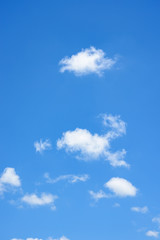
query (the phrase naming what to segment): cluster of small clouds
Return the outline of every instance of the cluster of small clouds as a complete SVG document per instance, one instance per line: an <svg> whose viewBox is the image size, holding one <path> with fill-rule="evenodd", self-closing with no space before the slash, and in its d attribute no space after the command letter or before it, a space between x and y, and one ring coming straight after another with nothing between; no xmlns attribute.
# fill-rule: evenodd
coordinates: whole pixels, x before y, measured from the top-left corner
<svg viewBox="0 0 160 240"><path fill-rule="evenodd" d="M104 114L103 117L103 122L105 126L111 128L106 134L102 135L96 134L98 133L92 134L89 130L85 129L76 128L75 130L71 131L70 130L63 133L61 138L57 140L57 145L58 149L62 149L63 148L68 152L74 152L79 153L77 157L86 161L90 161L93 160L98 159L101 157L105 157L106 160L114 167L121 167L119 166L129 167L129 163L128 165L124 160L125 154L126 156L126 151L123 149L119 151L113 153L110 151L111 145L110 147L111 140L121 136L126 133L126 126L125 122L120 119L120 116L115 116Z"/></svg>
<svg viewBox="0 0 160 240"><path fill-rule="evenodd" d="M111 141L126 134L126 123L122 121L119 115L114 116L110 114L101 114L102 120L104 126L109 129L105 134L101 135L97 133L92 133L87 129L76 128L75 130L69 130L63 133L61 138L57 140L57 149L63 149L67 152L76 153L77 158L87 161L96 160L102 158L109 162L112 167L129 167L129 164L124 160L126 155L126 150L124 149L113 152L111 150ZM100 49L96 49L95 47L90 47L82 50L76 54L62 59L59 63L61 65L60 72L68 71L73 73L78 76L93 74L102 75L105 70L109 70L116 64L117 60L116 58L111 58L107 57L104 51ZM110 192L108 193L101 189L97 193L90 189L89 193L92 199L96 201L113 197L117 197L121 198L128 197L136 197L138 190L131 182L124 178L117 177L113 177L102 186ZM59 196L48 193L41 193L40 195L33 193L29 194L27 193L21 198L21 202L32 207L49 205L52 210L56 210L55 201ZM19 188L21 185L21 181L14 168L6 167L0 177L0 194L2 194L10 188ZM51 183L53 184L65 180L70 183L85 182L90 178L88 174L77 175L71 174L61 175L56 178L51 179L49 173L45 173L44 176L47 183ZM49 139L44 140L40 139L40 141L34 141L35 151L41 154L45 151L51 149L52 145ZM131 208L131 210L138 213L144 214L148 212L148 206L141 207L135 206ZM157 238L159 237L159 232L157 231L150 230L146 232L146 236ZM24 239L20 238L13 238L10 240L44 240L41 238L33 238L29 237ZM67 237L63 236L59 238L48 237L47 240L69 240ZM160 217L155 217L151 221L160 225ZM115 203L114 207L120 207L120 203Z"/></svg>
<svg viewBox="0 0 160 240"><path fill-rule="evenodd" d="M76 75L81 75L79 76L95 73L93 74L97 74L100 76L103 74L104 70L108 70L111 69L116 62L116 58L113 59L111 58L106 57L104 51L100 49L96 49L95 47L91 47L89 48L83 49L79 52L77 54L73 55L70 57L66 57L61 60L59 64L63 66L60 68L60 72L64 72L67 71L72 72Z"/></svg>
<svg viewBox="0 0 160 240"><path fill-rule="evenodd" d="M151 237L158 238L159 236L160 231L159 233L159 231L151 230L150 230L146 232L146 236ZM157 217L152 218L152 221L153 223L157 223L159 228L160 228L160 217L159 216Z"/></svg>
<svg viewBox="0 0 160 240"><path fill-rule="evenodd" d="M44 240L41 238L29 238L31 237L23 239L21 238L13 238L10 240ZM49 237L45 240L69 240L67 237L63 236L59 238L55 238Z"/></svg>
<svg viewBox="0 0 160 240"><path fill-rule="evenodd" d="M7 191L17 188L18 188L21 186L21 182L20 178L17 174L14 168L8 167L6 168L5 168L0 178L0 194L2 194ZM50 194L44 193L41 194L41 196L37 196L37 195L33 193L34 194L28 194L24 195L21 199L21 202L25 203L31 206L39 206L50 205L52 210L55 210L56 208L54 204L54 202L58 197L58 196Z"/></svg>
<svg viewBox="0 0 160 240"><path fill-rule="evenodd" d="M40 238L26 238L26 240L43 240ZM17 238L13 238L10 240L25 240L21 238L22 239Z"/></svg>
<svg viewBox="0 0 160 240"><path fill-rule="evenodd" d="M29 194L26 194L20 199L21 203L24 203L32 207L41 206L50 206L51 210L56 210L55 201L58 197L59 196L48 193L42 193L38 196L37 194L33 193ZM0 194L2 194L6 191L7 191L16 187L16 188L21 186L21 182L20 178L17 174L14 168L6 167L0 177ZM53 179L50 178L48 173L47 173L43 176L45 176L47 182L50 183L55 183L62 180L66 180L70 183L83 182L87 181L89 178L90 177L86 174L80 175L63 175Z"/></svg>
<svg viewBox="0 0 160 240"><path fill-rule="evenodd" d="M149 211L148 207L146 206L142 207L132 207L131 210L138 213L145 214ZM148 237L157 238L159 237L159 233L160 233L159 231L151 230L149 230L144 234ZM152 222L157 223L159 228L160 228L160 218L159 216L157 217L152 218Z"/></svg>

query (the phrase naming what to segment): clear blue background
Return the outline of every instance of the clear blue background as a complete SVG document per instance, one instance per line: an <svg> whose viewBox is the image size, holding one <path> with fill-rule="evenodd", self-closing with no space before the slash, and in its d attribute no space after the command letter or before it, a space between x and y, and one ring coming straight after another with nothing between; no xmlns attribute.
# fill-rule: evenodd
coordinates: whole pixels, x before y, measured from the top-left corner
<svg viewBox="0 0 160 240"><path fill-rule="evenodd" d="M83 0L79 1L65 0L4 1L0 0L0 147L0 173L7 167L14 167L21 178L24 193L40 192L49 192L60 196L56 202L57 210L52 212L48 207L32 208L28 207L18 208L8 202L13 199L17 201L21 196L18 192L14 194L6 193L0 201L0 237L4 240L9 240L14 237L19 238L34 237L45 238L49 236L58 237L64 235L71 240L120 240L141 240L146 239L145 231L157 228L151 221L154 216L160 214L160 195L159 188L160 176L159 172L160 166L160 143L159 139L160 133L160 38L160 2L156 0L138 0L132 1L104 0ZM97 117L100 113L120 114L122 119L127 122L127 135L113 142L115 149L125 148L127 152L126 161L131 164L131 169L113 168L107 163L102 161L90 162L77 161L74 157L56 149L56 142L65 130L73 130L77 127L84 128L100 134L104 132L101 122ZM118 54L119 58L116 69L108 71L101 77L94 75L76 77L70 73L60 74L58 63L65 55L69 56L91 46L102 49L110 58ZM94 207L87 190L99 190L108 179L115 176L124 177L132 182L139 190L137 198L100 200ZM92 177L88 182L72 185L62 182L52 185L45 184L43 174L47 171L54 177L64 174L88 174ZM50 138L53 146L52 150L40 155L35 153L33 142L40 139ZM142 206L147 205L150 210L146 216L129 211L131 207L135 205ZM112 207L115 202L120 202L121 208ZM146 229L141 232L136 231L142 228ZM38 186L36 182L42 182Z"/></svg>

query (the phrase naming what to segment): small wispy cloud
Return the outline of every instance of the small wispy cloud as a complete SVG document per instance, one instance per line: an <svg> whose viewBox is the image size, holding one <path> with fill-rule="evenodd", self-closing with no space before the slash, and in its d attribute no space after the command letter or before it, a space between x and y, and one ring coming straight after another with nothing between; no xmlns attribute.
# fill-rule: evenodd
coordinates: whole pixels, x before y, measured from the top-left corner
<svg viewBox="0 0 160 240"><path fill-rule="evenodd" d="M113 207L118 208L120 207L120 204L119 203L115 203L113 206Z"/></svg>
<svg viewBox="0 0 160 240"><path fill-rule="evenodd" d="M126 155L126 150L124 149L121 150L123 151L118 151L113 153L109 151L106 151L105 156L106 156L106 160L110 162L111 166L115 167L119 167L123 166L129 168L130 166L124 159Z"/></svg>
<svg viewBox="0 0 160 240"><path fill-rule="evenodd" d="M39 142L37 141L34 142L34 146L36 150L36 152L42 153L43 151L48 150L52 148L51 141L50 143L49 139L46 139L44 142L41 138Z"/></svg>
<svg viewBox="0 0 160 240"><path fill-rule="evenodd" d="M132 185L132 183L127 180L123 178L115 177L111 178L107 183L106 182L104 186L114 193L116 195L114 196L123 197L132 197L136 196L137 192L137 188L136 187Z"/></svg>
<svg viewBox="0 0 160 240"><path fill-rule="evenodd" d="M150 230L146 232L146 236L151 237L158 238L159 234L160 233L156 231L152 231Z"/></svg>
<svg viewBox="0 0 160 240"><path fill-rule="evenodd" d="M63 236L59 238L54 238L50 237L46 240L69 240L67 237Z"/></svg>
<svg viewBox="0 0 160 240"><path fill-rule="evenodd" d="M112 132L111 130L110 134L113 138L119 136L124 135L122 134L126 134L126 124L125 122L121 120L120 115L116 115L114 116L110 114L100 114L100 117L101 115L103 121L103 125L112 129Z"/></svg>
<svg viewBox="0 0 160 240"><path fill-rule="evenodd" d="M100 49L96 49L95 47L91 47L89 48L83 49L79 52L77 54L73 55L70 57L65 57L58 63L63 66L60 68L60 72L64 72L67 71L72 72L76 75L85 75L94 73L100 76L101 75L103 74L104 70L108 70L111 69L116 62L116 61L115 57L114 59L106 57L104 51Z"/></svg>
<svg viewBox="0 0 160 240"><path fill-rule="evenodd" d="M152 218L152 222L154 222L158 224L160 228L160 216L159 216L157 217Z"/></svg>
<svg viewBox="0 0 160 240"><path fill-rule="evenodd" d="M16 188L21 186L21 183L20 178L16 173L15 169L13 168L7 167L7 169L6 167L1 175L0 180L0 194L4 194L2 193L8 190L8 188L12 187L16 187Z"/></svg>
<svg viewBox="0 0 160 240"><path fill-rule="evenodd" d="M142 207L132 207L131 210L135 212L138 212L144 214L148 212L148 207L146 206Z"/></svg>
<svg viewBox="0 0 160 240"><path fill-rule="evenodd" d="M34 194L27 194L22 197L21 201L33 207L38 206L42 206L49 205L53 211L54 209L55 211L56 207L54 203L55 201L58 197L59 196L55 195L43 193L39 196L37 196L37 195L33 193Z"/></svg>
<svg viewBox="0 0 160 240"><path fill-rule="evenodd" d="M44 176L47 182L47 183L51 183L53 184L63 180L67 180L70 183L84 182L88 180L89 179L89 175L85 174L81 175L74 175L70 174L66 175L62 175L54 179L50 178L50 177L49 173L45 173Z"/></svg>
<svg viewBox="0 0 160 240"><path fill-rule="evenodd" d="M91 190L90 189L89 193L92 199L94 199L96 201L101 200L99 199L109 198L110 196L106 194L103 190L99 190L98 192L95 192Z"/></svg>

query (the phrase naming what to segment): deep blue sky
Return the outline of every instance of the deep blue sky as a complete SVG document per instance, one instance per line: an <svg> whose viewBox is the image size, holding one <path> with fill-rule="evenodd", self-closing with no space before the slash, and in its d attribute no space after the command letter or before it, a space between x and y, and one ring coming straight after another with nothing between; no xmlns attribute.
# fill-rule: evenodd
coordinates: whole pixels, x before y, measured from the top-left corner
<svg viewBox="0 0 160 240"><path fill-rule="evenodd" d="M0 174L8 167L14 168L21 180L21 190L4 192L0 198L0 237L4 240L9 240L13 238L26 239L27 237L47 239L47 237L59 238L63 235L72 240L140 240L147 239L146 232L150 230L159 231L158 225L151 220L160 214L160 195L159 188L160 176L159 172L160 164L159 138L160 134L160 60L160 4L159 0L133 1L103 0L67 1L63 0L31 1L9 1L0 1L0 148ZM114 141L112 146L114 150L125 148L127 152L126 161L130 164L130 168L114 168L102 159L95 161L88 161L77 160L74 154L57 149L56 142L61 137L63 132L77 128L87 129L92 133L104 134L105 130L98 115L104 113L115 115L120 115L122 120L126 122L127 128L126 135ZM92 46L103 51L111 58L117 55L118 59L113 69L105 71L102 76L92 74L77 76L71 72L60 73L59 61L66 56L70 56ZM95 203L88 193L89 190L97 191L103 188L104 183L113 177L119 177L127 179L137 187L138 193L134 198L116 198L102 199ZM20 199L26 194L36 193L38 195L44 192L59 196L55 203L57 210L52 212L48 206L32 207L22 204ZM88 181L72 184L62 181L55 184L47 184L43 176L45 172L49 172L52 178L67 174L87 174L91 177ZM35 151L34 141L49 139L52 144L52 149L41 154ZM132 206L147 206L149 210L146 214L138 213L131 211ZM113 207L114 203L119 203L121 207Z"/></svg>

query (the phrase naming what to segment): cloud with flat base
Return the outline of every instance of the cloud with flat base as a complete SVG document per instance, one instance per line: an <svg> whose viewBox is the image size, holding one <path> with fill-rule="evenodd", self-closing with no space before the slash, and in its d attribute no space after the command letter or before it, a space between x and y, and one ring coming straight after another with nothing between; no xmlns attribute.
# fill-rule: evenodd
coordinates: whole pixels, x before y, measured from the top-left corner
<svg viewBox="0 0 160 240"><path fill-rule="evenodd" d="M34 193L32 194L28 194L24 195L21 199L21 201L33 207L40 206L44 206L49 205L51 209L52 210L56 210L56 207L54 203L55 201L58 197L57 195L47 194L48 193L43 193L39 196L38 196Z"/></svg>
<svg viewBox="0 0 160 240"><path fill-rule="evenodd" d="M135 197L137 193L137 189L136 187L132 185L132 183L127 180L123 178L115 177L114 177L109 180L109 181L104 184L104 187L108 188L111 192L113 192L114 195L118 197Z"/></svg>
<svg viewBox="0 0 160 240"><path fill-rule="evenodd" d="M66 57L62 59L59 63L61 65L60 72L62 72L62 73L66 71L72 72L77 76L79 76L91 74L96 74L100 76L102 75L105 70L110 70L115 64L117 60L116 58L112 58L106 57L104 51L100 49L96 49L95 47L91 47L89 48L83 49L79 52L77 54L73 55L70 57Z"/></svg>

